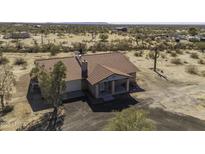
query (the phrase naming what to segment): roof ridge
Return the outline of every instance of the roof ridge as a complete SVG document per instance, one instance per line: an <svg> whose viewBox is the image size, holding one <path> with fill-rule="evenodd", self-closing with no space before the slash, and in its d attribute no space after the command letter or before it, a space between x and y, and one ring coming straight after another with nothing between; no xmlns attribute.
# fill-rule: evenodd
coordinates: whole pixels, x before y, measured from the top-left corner
<svg viewBox="0 0 205 154"><path fill-rule="evenodd" d="M49 60L60 59L73 58L75 57L73 56L67 56L65 57L58 57L44 58L34 60L36 61L40 61Z"/></svg>
<svg viewBox="0 0 205 154"><path fill-rule="evenodd" d="M101 53L89 54L83 55L86 56L92 56L99 55L112 54L123 54L121 53L116 51L114 52L107 52Z"/></svg>
<svg viewBox="0 0 205 154"><path fill-rule="evenodd" d="M115 74L119 74L120 75L119 73L130 76L130 75L117 69L110 67L102 64L98 64L100 65L111 72Z"/></svg>
<svg viewBox="0 0 205 154"><path fill-rule="evenodd" d="M52 57L46 58L36 59L35 61L49 60L60 59L70 58L74 58L75 57L73 54L72 56L58 57ZM85 56L92 56L99 55L112 54L123 54L119 52L105 52L103 53L90 54L82 55Z"/></svg>

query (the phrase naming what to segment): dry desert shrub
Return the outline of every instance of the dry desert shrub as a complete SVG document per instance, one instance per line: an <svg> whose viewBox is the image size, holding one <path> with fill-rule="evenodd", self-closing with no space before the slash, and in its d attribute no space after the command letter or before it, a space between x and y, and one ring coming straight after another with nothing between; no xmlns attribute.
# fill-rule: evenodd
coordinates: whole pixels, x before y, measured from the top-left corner
<svg viewBox="0 0 205 154"><path fill-rule="evenodd" d="M9 63L9 62L8 58L4 57L0 57L0 65L4 65L8 63Z"/></svg>
<svg viewBox="0 0 205 154"><path fill-rule="evenodd" d="M171 54L171 50L168 49L166 52L166 53Z"/></svg>
<svg viewBox="0 0 205 154"><path fill-rule="evenodd" d="M190 57L194 59L199 59L199 57L197 53L191 53Z"/></svg>
<svg viewBox="0 0 205 154"><path fill-rule="evenodd" d="M16 58L15 62L14 60L14 65L26 65L28 63L22 58Z"/></svg>
<svg viewBox="0 0 205 154"><path fill-rule="evenodd" d="M173 57L177 57L177 56L176 52L171 52L171 56Z"/></svg>
<svg viewBox="0 0 205 154"><path fill-rule="evenodd" d="M186 72L190 74L198 75L199 74L199 70L198 70L197 66L193 65L190 65L186 67Z"/></svg>
<svg viewBox="0 0 205 154"><path fill-rule="evenodd" d="M198 63L201 64L205 64L205 60L201 59L199 59Z"/></svg>
<svg viewBox="0 0 205 154"><path fill-rule="evenodd" d="M171 58L171 62L172 64L181 65L183 64L181 60L182 59L176 58L172 59Z"/></svg>
<svg viewBox="0 0 205 154"><path fill-rule="evenodd" d="M163 59L167 58L165 53L164 53L162 54L161 55L162 60Z"/></svg>
<svg viewBox="0 0 205 154"><path fill-rule="evenodd" d="M142 57L143 55L143 51L137 51L137 53L136 51L134 55L137 57Z"/></svg>
<svg viewBox="0 0 205 154"><path fill-rule="evenodd" d="M201 74L204 78L205 77L205 70L201 72Z"/></svg>
<svg viewBox="0 0 205 154"><path fill-rule="evenodd" d="M155 55L156 54L152 51L151 50L148 54L148 56L150 59L154 59Z"/></svg>
<svg viewBox="0 0 205 154"><path fill-rule="evenodd" d="M182 55L183 53L183 51L179 49L180 50L176 50L176 54L178 54Z"/></svg>

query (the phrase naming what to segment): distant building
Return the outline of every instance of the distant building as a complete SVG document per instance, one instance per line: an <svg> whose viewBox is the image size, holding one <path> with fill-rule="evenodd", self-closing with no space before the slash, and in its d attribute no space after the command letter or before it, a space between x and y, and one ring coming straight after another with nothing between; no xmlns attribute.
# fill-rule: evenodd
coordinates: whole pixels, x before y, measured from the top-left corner
<svg viewBox="0 0 205 154"><path fill-rule="evenodd" d="M128 30L128 28L126 27L115 27L114 31L123 32L127 32Z"/></svg>
<svg viewBox="0 0 205 154"><path fill-rule="evenodd" d="M205 36L201 36L200 38L200 42L201 41L205 42Z"/></svg>
<svg viewBox="0 0 205 154"><path fill-rule="evenodd" d="M198 36L189 36L188 39L190 42L196 42L200 41L200 37Z"/></svg>
<svg viewBox="0 0 205 154"><path fill-rule="evenodd" d="M13 32L15 33L11 33L4 35L3 39L4 38L5 39L23 39L30 38L30 34L26 32Z"/></svg>
<svg viewBox="0 0 205 154"><path fill-rule="evenodd" d="M41 28L43 26L39 25L34 25L35 28Z"/></svg>

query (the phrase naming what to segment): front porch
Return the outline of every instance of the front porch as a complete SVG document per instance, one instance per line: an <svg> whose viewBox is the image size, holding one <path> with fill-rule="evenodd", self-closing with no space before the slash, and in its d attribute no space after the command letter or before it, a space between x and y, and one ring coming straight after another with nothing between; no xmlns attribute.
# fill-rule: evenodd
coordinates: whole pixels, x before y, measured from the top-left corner
<svg viewBox="0 0 205 154"><path fill-rule="evenodd" d="M125 78L125 79L114 80L108 81L103 81L95 85L95 90L96 98L101 98L105 101L110 101L114 99L114 97L112 96L119 94L123 94L129 92L129 78Z"/></svg>

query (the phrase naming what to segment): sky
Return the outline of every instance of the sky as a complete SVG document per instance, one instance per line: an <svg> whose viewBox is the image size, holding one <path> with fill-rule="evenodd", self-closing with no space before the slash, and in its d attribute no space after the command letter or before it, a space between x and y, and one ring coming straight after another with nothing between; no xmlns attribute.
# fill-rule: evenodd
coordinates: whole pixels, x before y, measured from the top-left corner
<svg viewBox="0 0 205 154"><path fill-rule="evenodd" d="M205 17L204 0L0 0L1 7L0 10L0 22L98 22L121 23L154 23L162 22L164 23L168 22L181 23L195 23L193 22L201 23L205 22Z"/></svg>

